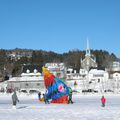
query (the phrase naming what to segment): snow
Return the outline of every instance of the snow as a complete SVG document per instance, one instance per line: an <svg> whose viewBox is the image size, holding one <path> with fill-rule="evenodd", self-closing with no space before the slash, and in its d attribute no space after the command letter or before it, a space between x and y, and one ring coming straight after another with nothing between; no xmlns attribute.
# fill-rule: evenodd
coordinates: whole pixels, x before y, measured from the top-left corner
<svg viewBox="0 0 120 120"><path fill-rule="evenodd" d="M119 107L120 109L120 104L119 99L120 101L120 95L116 95L112 94L111 95L107 94L105 95L107 102L105 107L104 108L102 107L101 106L100 100L101 96L100 94L91 94L82 95L79 93L75 93L74 92L73 97L74 104L44 104L44 102L39 102L37 98L37 94L32 95L28 95L18 94L19 99L20 101L17 105L16 109L13 109L12 107L11 94L7 95L8 94L1 94L0 97L0 120L120 120L120 112Z"/></svg>

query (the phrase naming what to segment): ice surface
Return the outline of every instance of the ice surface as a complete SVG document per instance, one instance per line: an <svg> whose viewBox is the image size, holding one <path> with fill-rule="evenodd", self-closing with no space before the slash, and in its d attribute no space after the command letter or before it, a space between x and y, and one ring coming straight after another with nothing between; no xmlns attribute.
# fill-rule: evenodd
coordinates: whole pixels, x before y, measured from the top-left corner
<svg viewBox="0 0 120 120"><path fill-rule="evenodd" d="M12 106L11 95L8 95L4 94L0 95L0 120L120 120L120 95L115 95L113 94L109 95L105 95L107 102L106 101L106 106L103 108L101 105L100 101L101 95L82 95L79 93L75 94L73 94L73 98L74 104L44 104L43 102L39 102L37 98L37 94L35 95L18 95L20 102L17 104L16 109L13 109Z"/></svg>

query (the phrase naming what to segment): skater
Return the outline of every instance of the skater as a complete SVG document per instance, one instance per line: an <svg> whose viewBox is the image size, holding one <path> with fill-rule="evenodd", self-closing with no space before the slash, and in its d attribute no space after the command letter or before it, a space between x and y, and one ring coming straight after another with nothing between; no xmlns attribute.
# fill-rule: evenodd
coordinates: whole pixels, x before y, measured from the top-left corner
<svg viewBox="0 0 120 120"><path fill-rule="evenodd" d="M104 96L102 96L101 99L102 107L105 107L106 100Z"/></svg>
<svg viewBox="0 0 120 120"><path fill-rule="evenodd" d="M17 102L19 102L19 100L17 96L16 92L15 90L12 96L13 107L15 110Z"/></svg>
<svg viewBox="0 0 120 120"><path fill-rule="evenodd" d="M69 94L68 105L69 103L73 104L72 97L72 92L71 90Z"/></svg>

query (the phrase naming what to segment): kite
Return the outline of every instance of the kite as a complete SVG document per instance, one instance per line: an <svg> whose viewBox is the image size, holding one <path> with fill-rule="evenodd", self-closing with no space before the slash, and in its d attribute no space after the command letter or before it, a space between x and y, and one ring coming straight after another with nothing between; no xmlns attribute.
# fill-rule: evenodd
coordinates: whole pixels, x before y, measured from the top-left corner
<svg viewBox="0 0 120 120"><path fill-rule="evenodd" d="M43 67L42 69L44 77L44 81L45 87L47 90L47 96L50 101L51 99L51 103L68 103L69 89L65 83L61 80L53 75L47 68Z"/></svg>

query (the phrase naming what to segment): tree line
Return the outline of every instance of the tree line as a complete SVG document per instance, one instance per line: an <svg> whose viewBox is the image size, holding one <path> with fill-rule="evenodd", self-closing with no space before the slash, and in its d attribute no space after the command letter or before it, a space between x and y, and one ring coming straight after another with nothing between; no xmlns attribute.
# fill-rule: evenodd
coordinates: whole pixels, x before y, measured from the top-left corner
<svg viewBox="0 0 120 120"><path fill-rule="evenodd" d="M79 70L81 66L80 62L85 56L85 51L82 51L78 49L76 50L71 50L65 53L61 54L56 53L52 51L35 50L29 49L21 49L15 48L17 49L9 50L1 49L0 52L0 78L1 78L9 74L10 75L15 76L19 76L21 73L23 65L39 65L40 67L44 65L46 64L44 63L55 62L61 62L65 63L66 67L71 67L79 71ZM107 68L108 67L110 62L114 61L118 61L119 60L115 54L113 53L110 54L110 53L104 50L91 50L91 55L94 57L96 57L96 61L98 65L98 66L102 66ZM18 58L14 59L10 57L12 56L9 55L13 54L13 53L17 55L21 55L19 59Z"/></svg>

